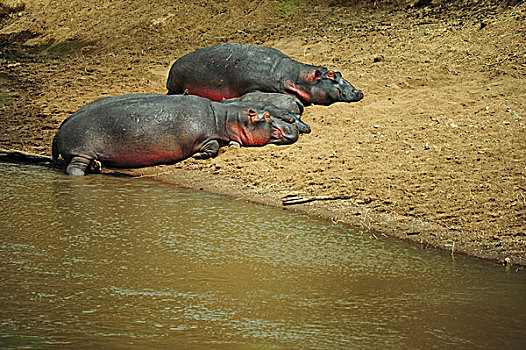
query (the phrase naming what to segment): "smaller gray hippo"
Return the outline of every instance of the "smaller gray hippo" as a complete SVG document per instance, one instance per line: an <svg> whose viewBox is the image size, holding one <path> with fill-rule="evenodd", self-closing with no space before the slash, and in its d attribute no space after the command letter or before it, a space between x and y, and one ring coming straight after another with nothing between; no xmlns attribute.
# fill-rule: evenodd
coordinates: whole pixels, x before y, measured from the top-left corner
<svg viewBox="0 0 526 350"><path fill-rule="evenodd" d="M52 153L54 159L64 158L68 164L66 171L70 176L83 176L90 163L97 161L104 165L119 167L138 167L174 163L192 156L202 158L216 157L220 148L233 140L243 146L263 146L267 144L285 145L295 143L298 138L298 128L294 125L278 119L273 119L268 112L257 113L254 109L233 105L217 103L197 96L170 96L158 94L132 94L105 98L92 102L76 111L62 123L53 140Z"/></svg>
<svg viewBox="0 0 526 350"><path fill-rule="evenodd" d="M277 93L251 92L237 98L223 99L221 103L233 104L241 106L248 106L270 112L272 117L276 117L290 123L294 123L298 128L300 134L312 132L310 126L303 122L300 117L304 110L304 106L296 97L289 95Z"/></svg>

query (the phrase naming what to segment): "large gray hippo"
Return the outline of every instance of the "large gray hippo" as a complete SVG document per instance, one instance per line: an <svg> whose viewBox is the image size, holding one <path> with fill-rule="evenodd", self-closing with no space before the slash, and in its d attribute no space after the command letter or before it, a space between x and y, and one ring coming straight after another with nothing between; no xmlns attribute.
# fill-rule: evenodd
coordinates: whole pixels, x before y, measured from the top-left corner
<svg viewBox="0 0 526 350"><path fill-rule="evenodd" d="M329 105L335 102L355 102L363 99L363 93L342 78L341 74L323 67L304 64L294 60L276 49L268 47L235 43L225 43L199 49L180 57L171 67L167 82L168 94L188 94L202 96L218 102L226 98L235 98L254 91L283 93L297 97L305 105L315 104L324 105Z"/></svg>
<svg viewBox="0 0 526 350"><path fill-rule="evenodd" d="M83 176L87 168L94 160L110 166L121 167L139 167L165 163L173 163L192 156L202 158L215 157L220 148L233 140L243 146L262 146L268 144L293 144L298 138L298 128L294 125L278 119L272 119L268 112L257 113L254 109L214 102L197 96L170 96L158 94L133 94L104 98L93 102L81 108L62 123L53 140L52 151L53 158L57 160L60 154L68 163L66 171L70 176Z"/></svg>

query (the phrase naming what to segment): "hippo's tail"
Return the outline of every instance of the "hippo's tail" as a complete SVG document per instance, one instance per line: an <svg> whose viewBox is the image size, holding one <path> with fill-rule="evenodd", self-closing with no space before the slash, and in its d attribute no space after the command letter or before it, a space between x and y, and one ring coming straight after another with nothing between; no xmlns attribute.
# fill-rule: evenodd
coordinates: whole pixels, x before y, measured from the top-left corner
<svg viewBox="0 0 526 350"><path fill-rule="evenodd" d="M53 138L52 145L52 157L54 161L57 161L59 157L60 153L58 149L57 136L56 134Z"/></svg>

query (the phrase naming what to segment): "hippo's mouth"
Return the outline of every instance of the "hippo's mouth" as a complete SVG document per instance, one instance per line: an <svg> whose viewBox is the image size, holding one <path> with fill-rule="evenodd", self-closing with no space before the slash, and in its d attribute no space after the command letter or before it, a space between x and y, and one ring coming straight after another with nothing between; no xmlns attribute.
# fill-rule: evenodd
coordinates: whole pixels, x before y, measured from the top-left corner
<svg viewBox="0 0 526 350"><path fill-rule="evenodd" d="M311 104L311 103L303 98L302 95L299 94L295 91L291 90L287 90L286 93L287 94L294 97L298 99L303 106L310 106Z"/></svg>
<svg viewBox="0 0 526 350"><path fill-rule="evenodd" d="M274 128L272 135L271 143L278 144L291 144L297 141L298 137L297 133L288 133L285 131L279 128Z"/></svg>
<svg viewBox="0 0 526 350"><path fill-rule="evenodd" d="M345 102L357 102L363 99L363 92L360 90L355 89L350 93L347 94L343 93L338 87L339 97L338 95L338 100Z"/></svg>
<svg viewBox="0 0 526 350"><path fill-rule="evenodd" d="M339 87L336 87L336 89L334 99L336 101L340 100L344 95Z"/></svg>

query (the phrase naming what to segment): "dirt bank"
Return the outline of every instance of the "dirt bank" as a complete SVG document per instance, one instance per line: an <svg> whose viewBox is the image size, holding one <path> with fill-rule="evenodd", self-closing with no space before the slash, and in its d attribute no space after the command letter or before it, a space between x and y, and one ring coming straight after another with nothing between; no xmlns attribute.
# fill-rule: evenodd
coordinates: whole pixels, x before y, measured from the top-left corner
<svg viewBox="0 0 526 350"><path fill-rule="evenodd" d="M141 92L163 92L168 68L178 56L203 46L223 42L243 42L276 47L299 61L334 68L366 94L361 103L307 107L302 119L312 127L312 134L302 136L294 146L224 149L217 158L209 160L188 160L174 165L132 170L126 172L278 206L296 209L347 223L358 228L455 251L502 262L507 257L515 264L526 264L526 4L503 8L496 1L431 1L423 7L424 1L392 4L381 1L352 6L345 1L141 1L1 1L0 16L0 146L50 155L51 139L62 120L79 107L101 96Z"/></svg>

